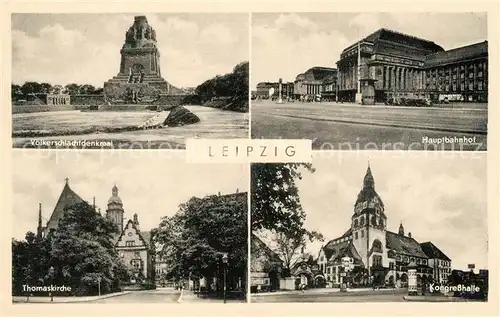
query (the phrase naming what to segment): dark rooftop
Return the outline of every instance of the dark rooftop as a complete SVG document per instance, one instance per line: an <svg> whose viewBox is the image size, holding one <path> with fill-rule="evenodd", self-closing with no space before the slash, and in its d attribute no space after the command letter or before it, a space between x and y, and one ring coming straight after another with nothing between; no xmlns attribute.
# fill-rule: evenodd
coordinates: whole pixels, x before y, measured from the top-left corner
<svg viewBox="0 0 500 317"><path fill-rule="evenodd" d="M420 245L417 241L412 238L404 236L388 231L386 233L386 240L387 244L386 247L393 250L398 253L407 255L411 256L415 256L425 258L427 258L427 256L422 249Z"/></svg>
<svg viewBox="0 0 500 317"><path fill-rule="evenodd" d="M429 258L451 261L451 259L447 257L444 253L431 242L425 242L420 244L421 247L424 252L427 256Z"/></svg>
<svg viewBox="0 0 500 317"><path fill-rule="evenodd" d="M435 66L448 64L467 59L470 59L483 56L488 57L488 44L487 40L482 42L473 44L449 50L441 52L434 53L426 56L425 59L424 67L431 67Z"/></svg>

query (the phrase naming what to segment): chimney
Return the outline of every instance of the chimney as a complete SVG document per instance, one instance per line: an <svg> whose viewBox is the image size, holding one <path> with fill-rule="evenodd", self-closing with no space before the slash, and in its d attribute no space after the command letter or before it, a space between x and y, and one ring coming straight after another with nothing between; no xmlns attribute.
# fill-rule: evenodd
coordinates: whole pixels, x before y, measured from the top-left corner
<svg viewBox="0 0 500 317"><path fill-rule="evenodd" d="M410 238L412 238L412 235L410 231L408 234L409 239Z"/></svg>

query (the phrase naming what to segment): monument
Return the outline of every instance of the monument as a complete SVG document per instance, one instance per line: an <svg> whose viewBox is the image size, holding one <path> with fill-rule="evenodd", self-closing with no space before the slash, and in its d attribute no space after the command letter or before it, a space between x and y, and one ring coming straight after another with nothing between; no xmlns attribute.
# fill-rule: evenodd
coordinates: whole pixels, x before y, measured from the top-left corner
<svg viewBox="0 0 500 317"><path fill-rule="evenodd" d="M156 32L148 23L146 16L135 16L133 25L127 31L125 37L125 42L121 50L121 60L119 73L108 81L104 83L104 93L106 100L110 103L148 103L157 100L163 95L169 94L176 88L170 85L166 80L162 78L160 68L160 53L157 45Z"/></svg>

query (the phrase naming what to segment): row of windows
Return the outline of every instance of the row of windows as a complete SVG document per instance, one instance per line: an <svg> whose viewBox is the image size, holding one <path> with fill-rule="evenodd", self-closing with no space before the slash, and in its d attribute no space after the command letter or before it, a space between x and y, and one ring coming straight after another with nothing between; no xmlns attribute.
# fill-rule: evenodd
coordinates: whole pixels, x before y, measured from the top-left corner
<svg viewBox="0 0 500 317"><path fill-rule="evenodd" d="M450 68L438 68L437 71L434 69L430 71L427 71L427 74L431 73L432 74L437 74L435 73L441 74L449 72ZM450 69L455 73L459 71L464 72L466 69L465 65L459 65L461 66L456 66ZM479 70L483 70L483 63L478 63L476 64L476 69ZM468 64L467 66L467 70L474 70L474 65L475 64Z"/></svg>
<svg viewBox="0 0 500 317"><path fill-rule="evenodd" d="M408 263L412 262L418 264L416 265L424 264L422 265L427 265L427 259L423 259L412 257L397 255L397 261Z"/></svg>
<svg viewBox="0 0 500 317"><path fill-rule="evenodd" d="M382 217L378 217L374 215L371 218L371 225L376 226L384 226L385 228L385 222L383 218ZM365 216L360 216L358 222L358 218L354 219L354 221L353 225L356 229L359 226L363 227L365 224ZM370 216L366 215L366 219L370 219L368 217Z"/></svg>
<svg viewBox="0 0 500 317"><path fill-rule="evenodd" d="M475 88L480 91L482 91L483 90L485 86L484 86L483 82L477 82L475 86L472 82L467 85L465 83L461 83L460 86L458 86L454 83L451 85L448 84L444 85L444 91L448 92L451 91L457 91L458 87L461 87L459 91L465 91L467 86L468 91L473 91ZM440 91L443 90L443 85L438 85L428 84L427 87L429 89L436 89Z"/></svg>
<svg viewBox="0 0 500 317"><path fill-rule="evenodd" d="M139 251L135 251L134 253L134 257L136 258L140 258L140 253ZM123 252L119 252L119 256L122 258L124 258L124 254Z"/></svg>

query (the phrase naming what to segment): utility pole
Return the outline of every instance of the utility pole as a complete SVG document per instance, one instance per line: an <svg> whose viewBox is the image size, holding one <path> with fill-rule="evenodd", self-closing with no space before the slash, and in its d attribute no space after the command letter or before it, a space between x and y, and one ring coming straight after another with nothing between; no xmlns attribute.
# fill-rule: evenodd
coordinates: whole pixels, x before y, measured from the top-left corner
<svg viewBox="0 0 500 317"><path fill-rule="evenodd" d="M357 90L355 98L355 103L362 104L361 84L361 39L358 43L357 50Z"/></svg>

